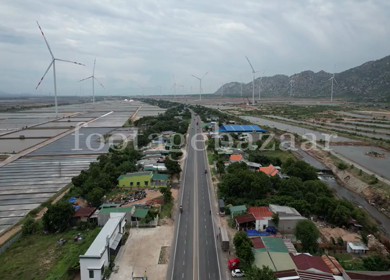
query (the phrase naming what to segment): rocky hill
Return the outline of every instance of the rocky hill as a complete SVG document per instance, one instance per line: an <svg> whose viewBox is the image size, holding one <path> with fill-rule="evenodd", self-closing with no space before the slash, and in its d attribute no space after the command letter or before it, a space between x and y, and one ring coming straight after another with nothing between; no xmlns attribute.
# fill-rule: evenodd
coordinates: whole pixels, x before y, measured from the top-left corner
<svg viewBox="0 0 390 280"><path fill-rule="evenodd" d="M334 85L334 99L345 99L355 101L367 101L390 102L390 55L379 60L367 62L357 67L335 74L336 83ZM309 98L330 98L331 86L331 80L332 74L322 71L316 73L312 71L305 71L291 76L281 75L277 75L270 77L263 77L261 80L261 97L290 97L290 80L293 79L292 97ZM232 82L224 85L224 96L239 96L241 93L241 84L237 82ZM252 82L243 85L243 96L252 97ZM256 78L255 83L255 98L257 99L259 95L260 78ZM222 91L222 87L215 92L216 95L221 95Z"/></svg>

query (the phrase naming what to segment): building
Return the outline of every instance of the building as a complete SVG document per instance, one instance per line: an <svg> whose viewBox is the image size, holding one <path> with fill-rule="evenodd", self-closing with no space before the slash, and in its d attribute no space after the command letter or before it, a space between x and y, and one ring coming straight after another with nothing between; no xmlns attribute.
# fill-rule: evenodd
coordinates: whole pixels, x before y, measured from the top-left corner
<svg viewBox="0 0 390 280"><path fill-rule="evenodd" d="M243 160L243 156L240 154L234 154L230 156L230 163L239 162L241 162Z"/></svg>
<svg viewBox="0 0 390 280"><path fill-rule="evenodd" d="M247 165L249 170L258 171L260 171L260 169L262 166L261 164L253 162L245 161L244 161Z"/></svg>
<svg viewBox="0 0 390 280"><path fill-rule="evenodd" d="M278 174L279 170L274 166L271 164L267 167L260 167L260 169L259 170L264 173L267 174L267 175L272 177Z"/></svg>
<svg viewBox="0 0 390 280"><path fill-rule="evenodd" d="M266 205L262 207L249 207L248 213L249 213L253 214L256 220L256 224L255 229L258 231L266 231L267 227L270 226L275 226L273 222L272 221L272 215L275 214L271 211L269 209Z"/></svg>
<svg viewBox="0 0 390 280"><path fill-rule="evenodd" d="M359 254L366 254L367 251L369 251L369 249L364 243L360 242L347 242L347 251L348 253Z"/></svg>
<svg viewBox="0 0 390 280"><path fill-rule="evenodd" d="M263 129L256 125L222 125L221 127L220 125L219 132L222 133L250 133L253 135L252 136L257 133L265 133L268 131L264 129Z"/></svg>
<svg viewBox="0 0 390 280"><path fill-rule="evenodd" d="M269 208L273 213L278 213L279 215L279 219L278 230L285 233L294 231L297 223L302 220L306 220L306 218L300 215L300 213L294 208L286 206L282 206L271 204L270 203Z"/></svg>
<svg viewBox="0 0 390 280"><path fill-rule="evenodd" d="M322 257L318 256L313 256L307 253L293 255L291 255L292 259L299 270L302 270L312 272L319 272L332 274L332 271L325 262Z"/></svg>
<svg viewBox="0 0 390 280"><path fill-rule="evenodd" d="M122 237L125 232L125 226L126 222L124 213L112 213L110 218L95 239L84 255L80 255L80 268L81 280L94 279L99 280L103 279L104 270L109 265L110 255L116 255L120 247Z"/></svg>
<svg viewBox="0 0 390 280"><path fill-rule="evenodd" d="M125 213L125 217L126 221L131 221L133 215L135 211L135 207L131 206L133 207L129 207L109 208L101 209L98 215L98 225L103 227L110 218L111 213Z"/></svg>
<svg viewBox="0 0 390 280"><path fill-rule="evenodd" d="M233 206L229 208L231 215L232 218L234 218L234 215L241 214L247 212L247 207L244 205L239 205L237 206Z"/></svg>
<svg viewBox="0 0 390 280"><path fill-rule="evenodd" d="M97 209L94 207L86 207L84 208L80 208L76 210L73 216L73 220L75 221L79 221L86 222L90 221L91 217L95 211Z"/></svg>
<svg viewBox="0 0 390 280"><path fill-rule="evenodd" d="M274 272L291 270L296 270L297 268L290 255L288 249L281 238L278 238L265 236L263 237L257 237L254 243L254 247L253 251L255 256L255 260L254 264L260 268L264 265L269 266Z"/></svg>
<svg viewBox="0 0 390 280"><path fill-rule="evenodd" d="M118 179L119 183L118 184L119 187L131 187L140 188L159 187L166 186L169 176L165 174L162 174L154 173L151 171L143 171L145 172L140 172L130 173L123 175L119 176Z"/></svg>
<svg viewBox="0 0 390 280"><path fill-rule="evenodd" d="M235 217L236 229L239 231L243 231L250 230L255 228L255 224L256 220L253 214L245 214L243 215L237 216Z"/></svg>

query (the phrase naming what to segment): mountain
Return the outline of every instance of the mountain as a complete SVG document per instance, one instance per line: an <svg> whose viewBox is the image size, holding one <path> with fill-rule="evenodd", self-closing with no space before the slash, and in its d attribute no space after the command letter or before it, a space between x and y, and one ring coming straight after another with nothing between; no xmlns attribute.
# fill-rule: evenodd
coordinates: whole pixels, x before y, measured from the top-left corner
<svg viewBox="0 0 390 280"><path fill-rule="evenodd" d="M338 84L334 83L334 99L340 98L355 101L367 101L390 102L390 55L379 60L367 62L357 67L335 74L335 79ZM291 76L281 75L277 75L270 77L263 77L261 80L261 97L290 97L290 79L293 79L292 97L307 98L330 98L331 86L331 80L332 74L322 71L316 73L312 71L305 71ZM223 92L224 96L239 96L241 93L241 84L237 82L232 82L224 85ZM252 97L252 82L243 85L243 96ZM255 98L257 99L259 95L260 78L256 78L255 83ZM222 91L222 86L213 94L221 95Z"/></svg>

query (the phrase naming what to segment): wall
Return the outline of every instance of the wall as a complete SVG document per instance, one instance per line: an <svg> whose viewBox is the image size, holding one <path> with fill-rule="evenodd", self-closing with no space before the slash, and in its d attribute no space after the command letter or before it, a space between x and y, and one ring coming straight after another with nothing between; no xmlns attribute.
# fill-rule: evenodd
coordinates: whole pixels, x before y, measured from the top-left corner
<svg viewBox="0 0 390 280"><path fill-rule="evenodd" d="M6 243L0 248L0 255L4 253L8 248L22 236L22 232L21 232L18 234Z"/></svg>
<svg viewBox="0 0 390 280"><path fill-rule="evenodd" d="M266 231L267 226L268 228L268 222L270 221L266 220L256 220L256 230L259 231L264 231L262 232ZM265 225L265 230L264 228Z"/></svg>
<svg viewBox="0 0 390 280"><path fill-rule="evenodd" d="M104 226L110 217L110 214L115 214L113 213L119 214L115 212L112 213L102 213L104 214L99 213L98 216L98 225L100 226ZM132 213L130 212L119 212L121 213L125 213L125 218L127 221L131 221Z"/></svg>
<svg viewBox="0 0 390 280"><path fill-rule="evenodd" d="M148 173L148 175L137 176L129 177L124 177L123 179L119 180L119 185L120 187L150 187L151 185L151 177ZM147 186L145 185L145 181L149 182ZM140 182L140 186L137 186L137 182ZM130 185L130 182L133 182L133 186Z"/></svg>
<svg viewBox="0 0 390 280"><path fill-rule="evenodd" d="M100 269L103 265L108 266L109 265L107 249L105 251L100 259L90 258L80 258L80 268L81 280L87 280L91 279L96 280L100 280L103 278L102 277ZM91 268L98 269L100 270L94 270L94 278L89 278L89 269L87 268Z"/></svg>
<svg viewBox="0 0 390 280"><path fill-rule="evenodd" d="M297 219L285 220L280 219L278 226L278 231L285 232L293 232L295 229L296 225L300 220L304 220L306 218L302 217L302 219Z"/></svg>

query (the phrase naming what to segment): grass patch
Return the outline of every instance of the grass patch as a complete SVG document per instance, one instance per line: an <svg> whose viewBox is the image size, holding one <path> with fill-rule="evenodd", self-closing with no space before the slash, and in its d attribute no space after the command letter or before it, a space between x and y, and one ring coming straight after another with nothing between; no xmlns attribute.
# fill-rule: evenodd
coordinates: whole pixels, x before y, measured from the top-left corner
<svg viewBox="0 0 390 280"><path fill-rule="evenodd" d="M173 206L173 202L169 202L171 203L164 203L161 207L161 218L171 218L171 214Z"/></svg>
<svg viewBox="0 0 390 280"><path fill-rule="evenodd" d="M291 158L292 160L296 161L296 159L293 154L289 151L285 152L286 151L271 151L269 152L265 152L264 155L271 158L279 158L282 162L283 163L287 161L287 160Z"/></svg>
<svg viewBox="0 0 390 280"><path fill-rule="evenodd" d="M83 241L74 242L73 239L81 230L70 230L63 233L56 234L23 236L16 242L4 253L0 257L0 279L8 279L6 280L19 279L73 279L74 275L68 273L69 268L78 266L79 259L79 255L84 254L100 231L100 228L97 229L81 232L84 237ZM61 238L65 238L69 241L64 245L59 245L55 242Z"/></svg>

